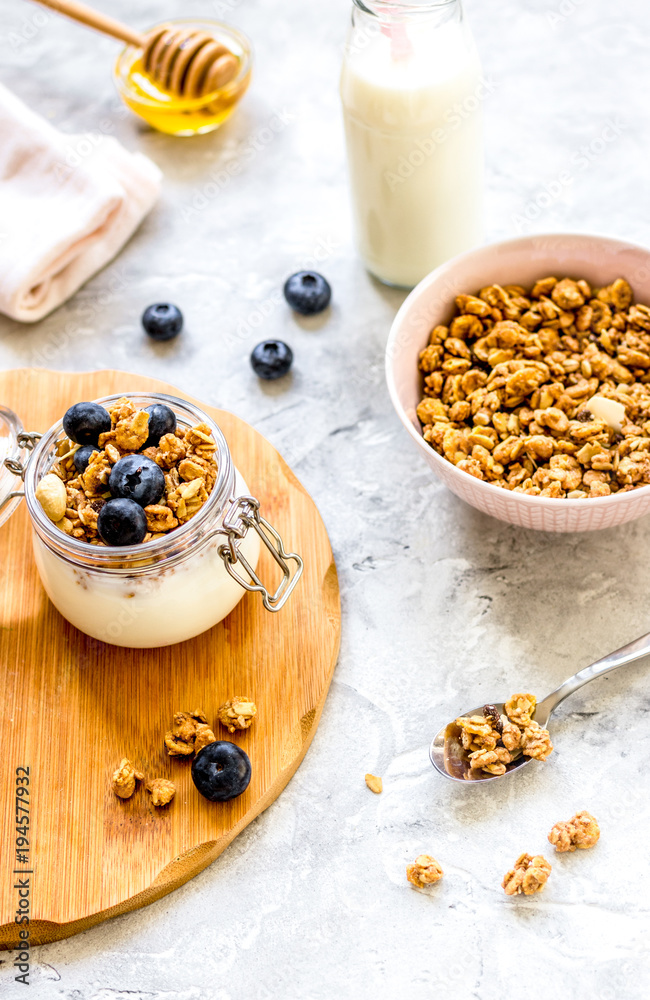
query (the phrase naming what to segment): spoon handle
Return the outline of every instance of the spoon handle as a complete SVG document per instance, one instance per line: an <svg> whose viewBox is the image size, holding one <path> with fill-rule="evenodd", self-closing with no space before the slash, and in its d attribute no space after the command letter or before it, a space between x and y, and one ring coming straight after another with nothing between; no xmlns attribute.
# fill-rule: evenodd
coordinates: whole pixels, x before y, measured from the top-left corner
<svg viewBox="0 0 650 1000"><path fill-rule="evenodd" d="M44 6L63 14L100 32L139 47L143 47L145 40L140 33L104 14L85 5L77 0L37 0Z"/></svg>
<svg viewBox="0 0 650 1000"><path fill-rule="evenodd" d="M568 679L540 703L538 707L550 716L562 701L580 688L594 679L635 661L650 654L650 632L591 664Z"/></svg>

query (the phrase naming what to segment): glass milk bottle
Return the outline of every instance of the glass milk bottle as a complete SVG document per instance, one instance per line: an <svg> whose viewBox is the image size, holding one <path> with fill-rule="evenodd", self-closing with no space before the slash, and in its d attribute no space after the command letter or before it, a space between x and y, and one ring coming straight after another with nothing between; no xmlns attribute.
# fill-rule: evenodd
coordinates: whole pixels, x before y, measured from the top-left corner
<svg viewBox="0 0 650 1000"><path fill-rule="evenodd" d="M341 88L355 226L361 255L369 271L386 284L411 287L447 259L482 242L483 235L482 203L483 187L482 104L489 88L482 79L478 55L458 0L440 0L436 3L419 0L355 0L342 71Z"/></svg>

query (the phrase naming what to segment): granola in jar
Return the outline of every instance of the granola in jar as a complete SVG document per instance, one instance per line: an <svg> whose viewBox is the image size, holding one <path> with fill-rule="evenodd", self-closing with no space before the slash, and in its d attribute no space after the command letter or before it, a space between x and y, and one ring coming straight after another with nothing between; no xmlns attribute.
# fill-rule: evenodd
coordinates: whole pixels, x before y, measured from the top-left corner
<svg viewBox="0 0 650 1000"><path fill-rule="evenodd" d="M163 537L193 517L207 501L217 479L216 443L209 427L204 423L186 429L175 422L174 430L152 439L150 429L151 414L124 396L105 408L110 429L97 435L97 445L83 445L65 436L56 447L56 459L49 473L40 482L36 494L49 518L67 535L100 546L107 545L106 535L98 524L102 510L111 500L126 495L115 490L113 471L128 456L140 456L159 469L160 491L153 502L143 504L143 542ZM101 410L97 404L75 404L68 413L80 406L94 406ZM81 451L90 452L80 460ZM55 477L62 484L56 489Z"/></svg>

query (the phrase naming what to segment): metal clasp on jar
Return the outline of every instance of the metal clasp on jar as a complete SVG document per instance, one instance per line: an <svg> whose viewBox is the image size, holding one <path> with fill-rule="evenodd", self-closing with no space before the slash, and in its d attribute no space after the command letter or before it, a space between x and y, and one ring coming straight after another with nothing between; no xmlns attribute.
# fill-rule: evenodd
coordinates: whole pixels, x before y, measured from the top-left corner
<svg viewBox="0 0 650 1000"><path fill-rule="evenodd" d="M243 496L232 500L230 506L224 515L222 526L215 534L226 535L227 541L219 546L218 551L230 576L234 579L247 591L260 593L265 607L269 612L277 612L284 606L302 574L304 566L302 558L296 553L285 551L283 540L273 526L260 515L260 503L255 497ZM250 529L255 530L282 571L283 578L275 592L271 594L261 581L240 550L237 543L242 540ZM240 563L252 582L248 582L234 567ZM292 577L289 561L295 562L296 568Z"/></svg>
<svg viewBox="0 0 650 1000"><path fill-rule="evenodd" d="M23 481L35 446L43 435L37 432L32 432L20 431L16 438L18 446L25 455L24 459L6 458L3 464L13 475L19 476ZM0 510L13 500L24 497L24 490L19 490L8 493L0 502Z"/></svg>

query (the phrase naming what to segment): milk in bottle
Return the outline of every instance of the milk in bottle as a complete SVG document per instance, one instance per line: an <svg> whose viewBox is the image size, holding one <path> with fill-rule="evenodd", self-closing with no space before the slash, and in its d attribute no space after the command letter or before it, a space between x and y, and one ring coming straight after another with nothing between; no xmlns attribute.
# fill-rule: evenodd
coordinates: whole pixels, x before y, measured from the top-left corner
<svg viewBox="0 0 650 1000"><path fill-rule="evenodd" d="M479 59L458 0L438 2L354 0L353 16L344 59L341 88L355 226L361 255L368 269L383 282L410 288L446 259L481 242L483 235L482 202L483 186L482 103L490 86L482 79Z"/></svg>

